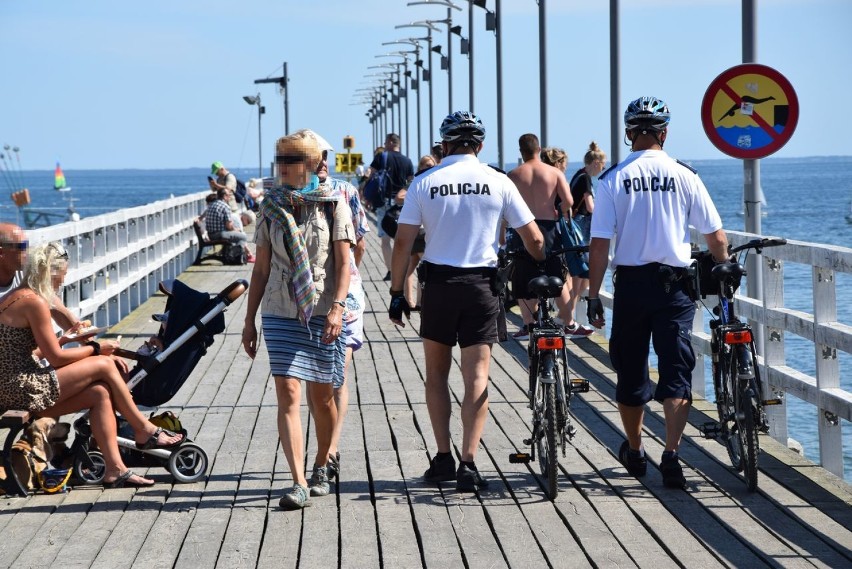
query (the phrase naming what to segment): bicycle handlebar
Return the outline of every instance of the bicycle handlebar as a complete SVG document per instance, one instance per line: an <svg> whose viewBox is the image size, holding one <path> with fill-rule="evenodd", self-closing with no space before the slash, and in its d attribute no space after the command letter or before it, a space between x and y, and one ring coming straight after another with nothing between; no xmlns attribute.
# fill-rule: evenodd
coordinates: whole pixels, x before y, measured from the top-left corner
<svg viewBox="0 0 852 569"><path fill-rule="evenodd" d="M761 238L752 240L744 244L734 248L729 248L729 253L732 254L748 249L755 249L759 254L762 248L780 246L787 244L787 240L783 238Z"/></svg>

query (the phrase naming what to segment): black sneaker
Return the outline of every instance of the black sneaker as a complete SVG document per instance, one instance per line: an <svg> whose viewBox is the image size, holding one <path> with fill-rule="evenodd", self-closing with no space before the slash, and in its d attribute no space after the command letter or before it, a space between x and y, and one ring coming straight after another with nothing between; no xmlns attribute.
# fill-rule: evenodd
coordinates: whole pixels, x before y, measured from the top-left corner
<svg viewBox="0 0 852 569"><path fill-rule="evenodd" d="M637 456L632 451L631 453L628 441L624 441L620 448L618 455L619 460L626 468L629 474L638 478L645 476L647 469L647 461L644 455Z"/></svg>
<svg viewBox="0 0 852 569"><path fill-rule="evenodd" d="M677 454L664 453L660 463L660 469L663 479L663 483L665 487L677 489L684 489L686 485L686 480Z"/></svg>
<svg viewBox="0 0 852 569"><path fill-rule="evenodd" d="M437 455L430 461L430 467L424 473L423 477L426 482L439 482L456 480L455 461L451 454L441 455Z"/></svg>
<svg viewBox="0 0 852 569"><path fill-rule="evenodd" d="M523 340L527 340L529 337L529 329L528 325L523 325L519 330L512 334L512 338L519 341Z"/></svg>
<svg viewBox="0 0 852 569"><path fill-rule="evenodd" d="M488 487L489 483L481 475L478 470L472 469L465 464L460 464L455 474L456 480L456 490L463 492L472 492L478 489L484 489Z"/></svg>

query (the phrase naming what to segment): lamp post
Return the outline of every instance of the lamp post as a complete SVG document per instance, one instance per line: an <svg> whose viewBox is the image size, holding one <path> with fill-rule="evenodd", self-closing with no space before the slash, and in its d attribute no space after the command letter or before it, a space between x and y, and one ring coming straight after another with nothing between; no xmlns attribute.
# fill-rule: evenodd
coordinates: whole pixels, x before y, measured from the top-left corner
<svg viewBox="0 0 852 569"><path fill-rule="evenodd" d="M448 94L448 114L453 113L452 92L452 34L451 30L452 26L452 9L461 11L461 7L447 0L417 0L419 1L408 2L407 6L422 5L434 5L447 7L447 18L443 20L425 20L425 22L430 24L441 23L447 25L447 48Z"/></svg>
<svg viewBox="0 0 852 569"><path fill-rule="evenodd" d="M417 157L421 156L421 141L422 137L421 132L421 121L420 82L419 80L420 76L419 72L415 71L417 74L417 79L413 79L411 83L411 88L416 91L417 95L416 101L417 113ZM414 53L415 59L414 63L415 69L422 67L422 62L420 59L420 46L419 41L424 41L429 38L410 38L387 42L383 42L382 45L406 44L414 46L414 50L400 53ZM406 77L410 76L406 65ZM406 117L408 117L408 109L406 106ZM406 124L406 131L408 127Z"/></svg>
<svg viewBox="0 0 852 569"><path fill-rule="evenodd" d="M485 31L494 31L496 39L497 91L497 125L498 167L503 168L502 95L502 85L501 38L499 32L499 22L497 14L500 9L500 0L496 0L495 12L490 10L486 7L486 0L469 0L470 4L469 55L471 93L470 97L471 103L471 112L473 112L473 90L474 78L473 67L473 23L472 14L474 6L484 9L486 13Z"/></svg>
<svg viewBox="0 0 852 569"><path fill-rule="evenodd" d="M405 98L405 141L406 155L410 155L409 140L409 126L408 83L409 72L408 71L408 53L415 53L411 51L400 51L377 55L374 57L399 57L403 58L403 62L394 62L393 65L398 66L403 66L403 72L401 76L398 70L398 79L401 83L403 75L405 78L404 88L400 83L398 91L400 98ZM400 131L402 131L401 117L402 113L400 108Z"/></svg>
<svg viewBox="0 0 852 569"><path fill-rule="evenodd" d="M261 104L261 98L259 93L254 96L243 96L243 100L250 105L256 105L258 108L258 140L259 162L259 171L258 175L261 179L263 176L262 149L261 124L261 116L265 113L265 109Z"/></svg>
<svg viewBox="0 0 852 569"><path fill-rule="evenodd" d="M283 73L281 77L258 79L254 81L255 84L272 83L277 83L283 91L284 99L284 110L285 134L289 134L289 128L288 91L289 93L288 84L289 78L288 80L287 62L283 62Z"/></svg>
<svg viewBox="0 0 852 569"><path fill-rule="evenodd" d="M464 37L461 33L462 27L457 25L451 27L450 31L454 34L458 35L460 39L460 53L463 55L468 55L469 63L469 108L470 112L473 112L473 73L471 51L471 43L469 39Z"/></svg>
<svg viewBox="0 0 852 569"><path fill-rule="evenodd" d="M399 71L396 65L388 63L372 66L368 66L368 69L389 69L391 70L384 73L385 77L390 83L389 92L386 92L386 98L390 108L391 117L390 124L390 129L393 130L396 116L394 112L393 103L394 105L394 95L393 88L394 84L399 85L398 77ZM397 112L401 111L398 103L399 101L397 97ZM393 76L395 72L397 75L397 80L395 83Z"/></svg>
<svg viewBox="0 0 852 569"><path fill-rule="evenodd" d="M433 107L433 96L432 79L431 75L433 67L432 60L432 31L438 31L437 27L425 21L419 21L395 26L396 29L408 27L422 27L427 28L427 51L429 59L428 69L423 70L423 80L429 82L429 141L430 147L434 140L433 135L434 122Z"/></svg>
<svg viewBox="0 0 852 569"><path fill-rule="evenodd" d="M537 0L539 8L539 46L540 68L540 115L541 125L540 140L542 148L547 146L547 80L546 57L546 7L545 0Z"/></svg>

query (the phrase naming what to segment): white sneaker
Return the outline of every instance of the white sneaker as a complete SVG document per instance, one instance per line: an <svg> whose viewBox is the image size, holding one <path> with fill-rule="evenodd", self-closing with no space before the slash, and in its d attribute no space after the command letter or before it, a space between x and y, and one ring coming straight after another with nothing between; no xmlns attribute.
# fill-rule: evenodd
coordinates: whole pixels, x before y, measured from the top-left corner
<svg viewBox="0 0 852 569"><path fill-rule="evenodd" d="M580 325L575 320L573 326L565 326L564 329L567 336L574 338L580 338L587 337L594 333L593 328L584 325Z"/></svg>

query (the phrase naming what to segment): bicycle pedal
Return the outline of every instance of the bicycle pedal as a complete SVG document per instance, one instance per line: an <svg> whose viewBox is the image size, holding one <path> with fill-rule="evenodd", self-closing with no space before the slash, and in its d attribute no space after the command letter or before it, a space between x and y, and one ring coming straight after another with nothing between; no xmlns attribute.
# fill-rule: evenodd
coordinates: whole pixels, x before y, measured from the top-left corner
<svg viewBox="0 0 852 569"><path fill-rule="evenodd" d="M509 462L515 464L521 463L526 464L531 461L531 457L529 453L511 453L509 456Z"/></svg>
<svg viewBox="0 0 852 569"><path fill-rule="evenodd" d="M575 379L570 379L571 388L571 392L588 393L590 385L588 380L584 379Z"/></svg>
<svg viewBox="0 0 852 569"><path fill-rule="evenodd" d="M714 439L718 438L721 433L721 429L719 424L715 422L707 422L697 428L704 438L710 439Z"/></svg>
<svg viewBox="0 0 852 569"><path fill-rule="evenodd" d="M779 405L783 404L783 403L782 399L778 398L774 398L776 399L771 399L765 400L761 403L765 406L775 405Z"/></svg>

